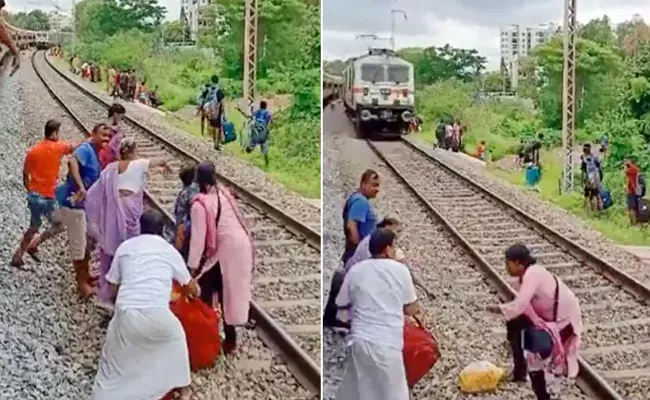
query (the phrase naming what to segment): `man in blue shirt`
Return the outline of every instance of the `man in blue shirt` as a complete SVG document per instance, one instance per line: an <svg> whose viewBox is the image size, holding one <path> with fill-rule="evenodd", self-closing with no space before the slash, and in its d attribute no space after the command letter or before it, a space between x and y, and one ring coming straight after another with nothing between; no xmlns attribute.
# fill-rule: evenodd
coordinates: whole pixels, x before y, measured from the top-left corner
<svg viewBox="0 0 650 400"><path fill-rule="evenodd" d="M354 254L357 247L363 238L372 233L376 228L378 221L377 217L370 203L370 199L375 198L379 192L380 180L378 173L374 170L368 169L362 175L359 189L347 198L343 212L344 229L346 240L345 249L342 258L344 266ZM336 319L337 307L335 301L344 279L344 269L339 269L333 275L328 299L323 318L323 325L330 327L345 327L347 326Z"/></svg>
<svg viewBox="0 0 650 400"><path fill-rule="evenodd" d="M86 192L99 178L101 169L98 153L101 148L106 145L109 135L109 127L103 122L94 127L89 139L81 145L77 147L68 161L68 173L66 181L57 188L57 198L60 208L59 212L60 218L67 231L69 251L75 270L78 290L82 296L89 296L94 292L89 273L90 250L87 237L86 215L84 209L84 203Z"/></svg>
<svg viewBox="0 0 650 400"><path fill-rule="evenodd" d="M258 144L265 159L265 164L268 168L269 161L268 157L269 143L269 129L272 119L272 115L268 108L266 101L260 101L260 107L253 114L253 122L251 128L251 135L249 144L246 151L249 153L253 151Z"/></svg>

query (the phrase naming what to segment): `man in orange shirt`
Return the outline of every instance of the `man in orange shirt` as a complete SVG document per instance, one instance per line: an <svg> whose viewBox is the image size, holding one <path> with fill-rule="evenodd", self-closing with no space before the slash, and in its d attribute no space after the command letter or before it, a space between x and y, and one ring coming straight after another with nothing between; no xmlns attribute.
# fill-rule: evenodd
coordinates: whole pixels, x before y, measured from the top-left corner
<svg viewBox="0 0 650 400"><path fill-rule="evenodd" d="M24 265L23 254L26 252L38 262L37 251L37 246L62 231L61 223L52 218L56 206L55 193L62 158L72 152L76 146L59 140L59 131L61 124L55 120L48 120L45 126L44 139L30 148L26 155L23 172L23 183L28 193L27 198L27 204L31 215L30 224L11 260L11 265L17 267ZM44 216L51 225L40 237L36 237Z"/></svg>

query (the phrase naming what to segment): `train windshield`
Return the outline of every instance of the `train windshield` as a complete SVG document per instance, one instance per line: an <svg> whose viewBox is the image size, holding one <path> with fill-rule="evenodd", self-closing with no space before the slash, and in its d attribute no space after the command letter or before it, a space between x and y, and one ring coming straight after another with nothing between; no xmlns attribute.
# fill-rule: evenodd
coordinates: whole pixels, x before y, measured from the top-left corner
<svg viewBox="0 0 650 400"><path fill-rule="evenodd" d="M399 83L407 83L409 80L409 67L402 65L387 65L387 73L388 77L387 81Z"/></svg>
<svg viewBox="0 0 650 400"><path fill-rule="evenodd" d="M361 64L361 80L368 82L380 82L385 80L384 66L381 64Z"/></svg>

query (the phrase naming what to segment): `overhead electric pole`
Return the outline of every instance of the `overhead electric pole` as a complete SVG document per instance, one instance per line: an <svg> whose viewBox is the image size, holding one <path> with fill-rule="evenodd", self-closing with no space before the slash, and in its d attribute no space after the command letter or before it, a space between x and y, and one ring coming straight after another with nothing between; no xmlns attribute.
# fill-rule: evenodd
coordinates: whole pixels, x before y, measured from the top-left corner
<svg viewBox="0 0 650 400"><path fill-rule="evenodd" d="M391 50L395 50L395 27L396 23L395 18L397 14L399 14L403 15L405 22L407 19L407 15L405 11L403 10L396 9L392 9L391 12L391 17L390 38L390 42Z"/></svg>
<svg viewBox="0 0 650 400"><path fill-rule="evenodd" d="M243 93L245 101L247 101L246 108L249 109L253 106L255 99L256 76L257 58L257 38L258 16L258 0L246 0L245 13L244 42L244 76Z"/></svg>
<svg viewBox="0 0 650 400"><path fill-rule="evenodd" d="M71 0L72 4L71 9L70 15L71 14L71 25L72 30L71 47L71 56L75 56L76 38L76 2L75 0Z"/></svg>
<svg viewBox="0 0 650 400"><path fill-rule="evenodd" d="M573 190L574 184L574 164L573 157L575 118L576 105L575 96L576 44L576 6L577 0L565 0L564 29L564 57L563 80L563 118L562 137L564 156L564 164L563 168L561 189L562 193L569 193Z"/></svg>

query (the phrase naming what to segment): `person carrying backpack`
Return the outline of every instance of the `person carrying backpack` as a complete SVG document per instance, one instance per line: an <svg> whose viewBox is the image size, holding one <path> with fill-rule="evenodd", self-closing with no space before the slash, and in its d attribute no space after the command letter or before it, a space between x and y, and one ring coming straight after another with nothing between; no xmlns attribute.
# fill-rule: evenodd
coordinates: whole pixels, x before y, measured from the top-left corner
<svg viewBox="0 0 650 400"><path fill-rule="evenodd" d="M626 159L625 164L626 188L628 213L631 225L634 225L638 222L648 222L648 211L643 199L646 193L646 183L644 175L636 165L632 159Z"/></svg>
<svg viewBox="0 0 650 400"><path fill-rule="evenodd" d="M600 162L596 156L591 153L591 147L588 143L583 146L583 151L581 169L583 174L584 194L584 204L585 208L590 207L594 210L600 210L600 183L602 179L602 171Z"/></svg>
<svg viewBox="0 0 650 400"><path fill-rule="evenodd" d="M222 128L223 124L222 122L225 116L224 101L225 95L218 83L219 79L216 75L211 77L211 84L203 99L202 109L208 121L208 134L213 138L215 150L221 150L221 144L223 136Z"/></svg>
<svg viewBox="0 0 650 400"><path fill-rule="evenodd" d="M246 149L246 153L250 153L259 145L264 158L266 167L268 167L269 163L268 153L269 147L269 129L272 118L272 113L268 110L266 101L260 101L260 105L259 109L255 110L252 117L253 121L251 127L251 131L249 143Z"/></svg>

